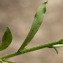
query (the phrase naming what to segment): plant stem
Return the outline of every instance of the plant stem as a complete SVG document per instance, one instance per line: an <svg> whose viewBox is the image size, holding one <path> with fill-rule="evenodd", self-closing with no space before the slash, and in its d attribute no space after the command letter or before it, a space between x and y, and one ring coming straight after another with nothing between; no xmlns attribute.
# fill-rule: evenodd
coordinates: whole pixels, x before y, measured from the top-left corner
<svg viewBox="0 0 63 63"><path fill-rule="evenodd" d="M48 48L53 46L54 45L61 44L63 40L56 42L52 42L45 44L33 47L25 49L22 50L11 54L9 54L5 56L1 57L1 59L5 59L9 58L22 54L33 51L40 49L42 49L48 47Z"/></svg>

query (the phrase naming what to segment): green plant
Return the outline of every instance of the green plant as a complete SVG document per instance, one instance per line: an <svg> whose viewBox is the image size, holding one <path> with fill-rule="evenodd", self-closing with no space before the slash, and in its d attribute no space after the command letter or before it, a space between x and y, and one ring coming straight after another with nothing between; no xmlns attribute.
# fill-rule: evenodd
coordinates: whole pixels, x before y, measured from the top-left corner
<svg viewBox="0 0 63 63"><path fill-rule="evenodd" d="M18 50L19 51L17 51L14 53L5 55L5 56L0 57L0 62L5 63L15 63L13 62L8 61L5 59L12 57L23 54L29 52L41 49L46 48L54 48L58 55L58 52L56 48L59 47L63 46L63 39L62 39L58 41L52 42L45 44L40 45L29 48L26 48L26 47L30 42L31 41L38 30L43 21L43 19L45 15L46 11L46 7L48 3L49 2L44 2L37 10L36 14L35 15L33 23L29 32L26 38L23 43ZM0 51L1 51L7 48L11 43L12 39L12 35L10 29L7 27L2 39L2 43L0 45Z"/></svg>

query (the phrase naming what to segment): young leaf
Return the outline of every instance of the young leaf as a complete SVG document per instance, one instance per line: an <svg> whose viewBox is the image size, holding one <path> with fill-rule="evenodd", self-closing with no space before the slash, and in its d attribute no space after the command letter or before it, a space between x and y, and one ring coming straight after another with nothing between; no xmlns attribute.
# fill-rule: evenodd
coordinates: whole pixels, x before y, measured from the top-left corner
<svg viewBox="0 0 63 63"><path fill-rule="evenodd" d="M58 50L54 47L53 47L57 54L58 54Z"/></svg>
<svg viewBox="0 0 63 63"><path fill-rule="evenodd" d="M10 44L12 40L12 35L10 30L7 26L7 28L4 34L2 39L2 43L0 45L0 51L6 49Z"/></svg>
<svg viewBox="0 0 63 63"><path fill-rule="evenodd" d="M46 10L47 2L44 2L37 10L36 14L35 15L33 23L29 32L27 36L22 45L18 51L24 49L26 47L24 46L28 46L26 45L31 41L38 30L43 21L44 16L46 12Z"/></svg>
<svg viewBox="0 0 63 63"><path fill-rule="evenodd" d="M63 47L63 44L56 44L58 45L54 45L52 46L56 48Z"/></svg>
<svg viewBox="0 0 63 63"><path fill-rule="evenodd" d="M4 59L0 59L0 63L14 63L16 62L11 62Z"/></svg>

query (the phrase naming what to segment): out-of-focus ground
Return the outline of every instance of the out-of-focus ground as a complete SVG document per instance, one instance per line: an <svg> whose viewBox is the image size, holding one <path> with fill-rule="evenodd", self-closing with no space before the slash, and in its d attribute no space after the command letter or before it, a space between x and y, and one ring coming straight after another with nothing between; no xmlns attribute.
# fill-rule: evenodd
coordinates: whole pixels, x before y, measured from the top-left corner
<svg viewBox="0 0 63 63"><path fill-rule="evenodd" d="M3 34L7 26L11 29L13 37L13 40L10 46L5 50L1 52L0 51L0 56L10 53L17 51L20 46L24 40L28 33L32 24L34 17L34 15L38 7L45 1L47 0L0 0L0 41L1 41ZM48 0L47 12L46 13L45 17L43 21L43 23L40 28L38 32L37 33L34 38L28 46L28 47L35 46L37 45L46 43L58 40L62 38L63 38L63 0ZM63 46L62 48L58 48L58 52L59 50L58 56L56 53L54 49L49 49L47 48L40 50L28 53L18 56L8 59L11 61L13 61L17 63L63 63Z"/></svg>

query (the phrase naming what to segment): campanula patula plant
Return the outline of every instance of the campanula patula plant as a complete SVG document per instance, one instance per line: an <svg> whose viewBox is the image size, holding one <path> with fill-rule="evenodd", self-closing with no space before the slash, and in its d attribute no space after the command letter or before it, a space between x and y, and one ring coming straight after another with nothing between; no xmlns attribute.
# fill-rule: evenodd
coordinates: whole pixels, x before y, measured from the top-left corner
<svg viewBox="0 0 63 63"><path fill-rule="evenodd" d="M8 54L4 56L0 57L0 62L3 63L14 63L16 62L7 61L7 59L15 56L20 55L25 53L30 52L41 49L46 48L54 48L58 55L58 52L56 48L59 47L63 46L63 39L59 40L60 41L51 42L44 44L35 46L30 48L26 48L26 47L31 41L35 35L41 25L43 21L43 19L45 16L47 8L48 2L47 0L46 2L45 2L41 5L39 6L35 14L33 22L30 30L24 41L21 45L20 47L16 52ZM11 29L10 31L9 27L7 27L5 32L2 38L2 43L0 45L0 51L3 51L4 50L11 44L13 36L12 38L12 36Z"/></svg>

